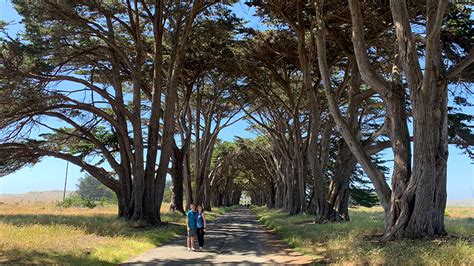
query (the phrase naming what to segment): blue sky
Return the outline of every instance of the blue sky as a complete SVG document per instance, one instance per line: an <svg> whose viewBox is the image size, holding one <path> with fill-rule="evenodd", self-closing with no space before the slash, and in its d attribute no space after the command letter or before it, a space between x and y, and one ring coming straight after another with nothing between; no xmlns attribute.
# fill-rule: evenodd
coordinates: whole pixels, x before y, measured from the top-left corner
<svg viewBox="0 0 474 266"><path fill-rule="evenodd" d="M32 167L21 169L21 170L0 179L0 194L10 194L23 193L31 191L59 190L63 189L65 172L66 166L66 162L53 158L44 158L41 162ZM469 198L474 198L474 166L466 155L461 154L461 151L450 145L449 152L450 154L448 162L448 200L457 200ZM256 135L245 130L249 126L244 120L239 122L223 130L218 138L225 140L232 140L234 136L247 137L252 137ZM252 17L254 10L250 8L242 3L236 3L233 8L234 12L240 17L243 17L250 22L247 24L258 29L265 29L264 25L260 24L258 18ZM0 19L7 21L12 21L17 22L21 19L8 1L0 0ZM76 188L77 181L83 174L77 166L69 164L68 184L66 189L73 190ZM8 27L8 31L13 35L22 29L21 24L16 23ZM391 152L387 149L384 153L386 159L391 159ZM473 108L468 108L468 113L474 114Z"/></svg>

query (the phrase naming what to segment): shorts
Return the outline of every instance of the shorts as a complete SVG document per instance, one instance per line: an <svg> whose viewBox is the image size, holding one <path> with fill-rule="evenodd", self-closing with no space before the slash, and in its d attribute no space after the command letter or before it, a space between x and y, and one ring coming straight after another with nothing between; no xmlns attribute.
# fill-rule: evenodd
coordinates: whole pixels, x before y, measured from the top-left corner
<svg viewBox="0 0 474 266"><path fill-rule="evenodd" d="M197 229L195 228L190 228L188 232L188 237L195 237L196 235Z"/></svg>

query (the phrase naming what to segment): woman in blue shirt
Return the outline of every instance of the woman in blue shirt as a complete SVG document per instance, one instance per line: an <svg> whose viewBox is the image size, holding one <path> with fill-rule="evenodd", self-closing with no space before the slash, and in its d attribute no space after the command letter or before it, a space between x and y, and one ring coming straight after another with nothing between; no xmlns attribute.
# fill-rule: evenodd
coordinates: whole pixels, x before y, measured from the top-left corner
<svg viewBox="0 0 474 266"><path fill-rule="evenodd" d="M199 251L202 251L204 243L204 235L206 227L206 221L205 214L203 211L203 207L200 205L198 205L196 217L196 221L197 231L196 231L198 239L199 247Z"/></svg>

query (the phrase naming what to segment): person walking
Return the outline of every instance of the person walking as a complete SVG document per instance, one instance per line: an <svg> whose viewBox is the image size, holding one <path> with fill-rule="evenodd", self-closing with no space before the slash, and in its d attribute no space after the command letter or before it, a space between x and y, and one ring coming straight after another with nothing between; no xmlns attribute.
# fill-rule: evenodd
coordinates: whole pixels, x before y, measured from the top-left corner
<svg viewBox="0 0 474 266"><path fill-rule="evenodd" d="M190 204L190 209L186 214L187 235L187 250L190 251L195 251L194 244L194 239L196 235L197 226L196 222L197 214L196 209L194 204Z"/></svg>
<svg viewBox="0 0 474 266"><path fill-rule="evenodd" d="M199 251L201 251L203 250L204 242L204 236L206 228L206 219L205 214L201 205L198 205L197 210L196 222L197 230L196 230L198 241L199 247Z"/></svg>

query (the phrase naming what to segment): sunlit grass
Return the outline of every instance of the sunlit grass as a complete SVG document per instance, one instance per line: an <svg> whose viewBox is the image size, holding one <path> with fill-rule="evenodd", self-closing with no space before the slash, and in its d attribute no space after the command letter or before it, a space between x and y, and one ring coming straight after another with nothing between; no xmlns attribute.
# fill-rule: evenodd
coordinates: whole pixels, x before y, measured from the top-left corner
<svg viewBox="0 0 474 266"><path fill-rule="evenodd" d="M61 208L49 203L36 203L26 204L9 203L0 205L0 263L27 264L44 264L48 263L61 264L117 264L157 246L178 235L185 233L185 216L178 213L169 213L169 204L164 204L162 208L162 219L170 224L165 226L152 228L135 227L135 224L117 219L117 210L116 206L101 207L92 209L82 208ZM215 209L208 215L211 219L229 209Z"/></svg>
<svg viewBox="0 0 474 266"><path fill-rule="evenodd" d="M452 214L446 218L446 228L451 236L437 239L409 240L386 242L381 242L380 237L383 233L383 214L380 208L366 208L350 209L351 222L320 224L313 224L313 216L307 215L290 216L280 211L258 207L252 209L264 224L279 234L286 242L299 251L313 257L316 261L345 264L409 264L413 265L424 264L447 264L454 265L471 264L474 260L474 208L448 208L448 212Z"/></svg>

